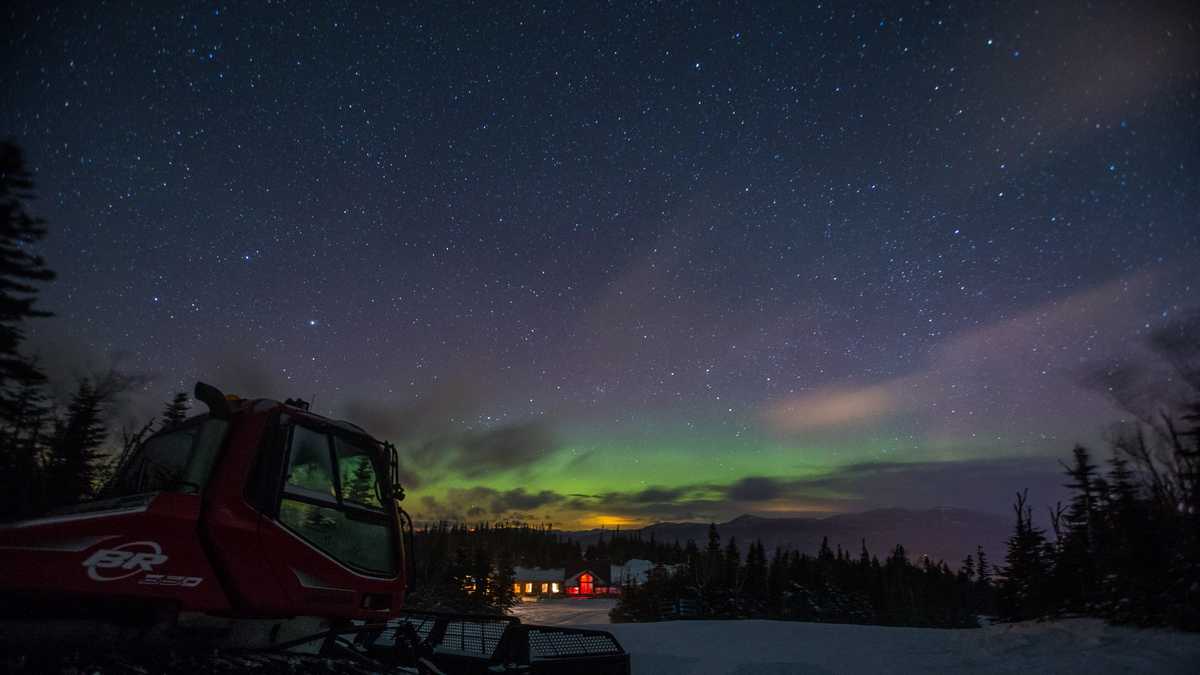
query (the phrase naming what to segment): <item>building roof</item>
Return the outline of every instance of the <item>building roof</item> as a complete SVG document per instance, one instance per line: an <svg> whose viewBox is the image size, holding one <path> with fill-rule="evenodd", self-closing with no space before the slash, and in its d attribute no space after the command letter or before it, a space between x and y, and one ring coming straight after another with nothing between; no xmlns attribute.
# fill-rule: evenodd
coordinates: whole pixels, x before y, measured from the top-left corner
<svg viewBox="0 0 1200 675"><path fill-rule="evenodd" d="M563 568L540 568L514 567L514 577L517 582L560 582L564 580L565 572Z"/></svg>
<svg viewBox="0 0 1200 675"><path fill-rule="evenodd" d="M574 562L568 564L565 570L565 574L568 581L572 580L585 571L590 572L595 578L595 584L603 586L610 585L612 567L609 559L605 558L596 560L583 560Z"/></svg>

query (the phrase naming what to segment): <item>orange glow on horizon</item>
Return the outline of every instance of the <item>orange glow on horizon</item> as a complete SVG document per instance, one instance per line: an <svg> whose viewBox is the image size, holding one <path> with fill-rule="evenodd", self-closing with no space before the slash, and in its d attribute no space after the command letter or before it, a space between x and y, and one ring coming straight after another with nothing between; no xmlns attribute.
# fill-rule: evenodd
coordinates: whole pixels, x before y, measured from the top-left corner
<svg viewBox="0 0 1200 675"><path fill-rule="evenodd" d="M643 520L627 516L617 515L594 515L582 518L578 521L582 526L588 528L602 528L625 527L632 526L639 527L650 523Z"/></svg>

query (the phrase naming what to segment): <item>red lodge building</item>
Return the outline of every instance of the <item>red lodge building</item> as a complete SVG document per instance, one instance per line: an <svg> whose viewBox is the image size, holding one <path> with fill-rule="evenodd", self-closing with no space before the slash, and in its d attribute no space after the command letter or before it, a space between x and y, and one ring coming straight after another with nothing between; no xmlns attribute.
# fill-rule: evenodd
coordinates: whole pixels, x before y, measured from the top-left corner
<svg viewBox="0 0 1200 675"><path fill-rule="evenodd" d="M619 596L623 585L627 583L641 584L645 582L654 564L649 561L634 559L622 565L613 565L609 559L576 561L565 568L515 568L514 591L518 596L529 598L577 597L582 598Z"/></svg>

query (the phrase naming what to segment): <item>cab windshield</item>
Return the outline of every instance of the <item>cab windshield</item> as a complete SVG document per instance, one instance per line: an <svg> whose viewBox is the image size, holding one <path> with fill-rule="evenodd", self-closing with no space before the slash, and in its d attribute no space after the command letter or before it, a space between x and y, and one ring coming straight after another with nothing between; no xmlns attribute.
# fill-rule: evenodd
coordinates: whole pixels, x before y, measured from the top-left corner
<svg viewBox="0 0 1200 675"><path fill-rule="evenodd" d="M229 425L226 419L207 418L164 431L146 440L122 466L107 495L113 497L153 492L168 491L198 494L205 486Z"/></svg>
<svg viewBox="0 0 1200 675"><path fill-rule="evenodd" d="M384 473L378 448L362 440L299 425L291 426L284 486L279 512L279 521L299 536L340 562L362 571L378 575L391 576L397 572L395 528L382 481Z"/></svg>

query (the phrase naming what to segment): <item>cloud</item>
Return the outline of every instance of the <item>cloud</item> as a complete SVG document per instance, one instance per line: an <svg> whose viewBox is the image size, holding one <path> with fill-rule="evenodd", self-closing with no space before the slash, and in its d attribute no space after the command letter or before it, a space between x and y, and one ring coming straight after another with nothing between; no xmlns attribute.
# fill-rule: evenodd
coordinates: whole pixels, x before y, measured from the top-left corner
<svg viewBox="0 0 1200 675"><path fill-rule="evenodd" d="M921 439L924 452L934 453L938 447L960 452L986 438L992 446L1001 441L1014 449L1067 436L1068 443L1090 433L1078 422L1115 412L1101 396L1082 385L1079 373L1088 364L1062 355L1084 352L1096 361L1128 355L1133 348L1127 337L1141 330L1155 312L1145 308L1145 298L1151 296L1154 286L1170 282L1144 273L1121 278L1037 305L1019 313L952 335L931 346L921 367L905 375L864 383L834 383L761 405L758 417L770 433L787 437L802 435L811 439L821 432L854 432L861 437L903 425ZM1054 415L1047 413L1045 401L1055 401Z"/></svg>
<svg viewBox="0 0 1200 675"><path fill-rule="evenodd" d="M556 442L550 431L544 424L532 422L504 426L486 431L464 434L460 441L457 456L457 472L466 478L477 478L516 468L529 466L547 457L556 446Z"/></svg>
<svg viewBox="0 0 1200 675"><path fill-rule="evenodd" d="M757 502L774 500L786 494L786 484L778 479L762 477L746 477L732 484L726 490L727 497L731 500L741 502Z"/></svg>
<svg viewBox="0 0 1200 675"><path fill-rule="evenodd" d="M465 520L464 515L471 518L490 517L494 519L511 518L537 509L567 501L567 497L550 490L529 493L523 487L500 491L483 485L469 488L451 488L442 499L429 495L424 496L420 501L421 507L417 509L417 515L424 520Z"/></svg>
<svg viewBox="0 0 1200 675"><path fill-rule="evenodd" d="M628 499L635 503L654 503L669 502L677 500L684 496L688 492L687 488L673 488L651 487L638 492L630 494Z"/></svg>
<svg viewBox="0 0 1200 675"><path fill-rule="evenodd" d="M837 426L894 413L901 409L904 399L898 396L894 386L875 385L855 389L830 387L787 399L769 407L764 414L767 421L777 431L785 433L795 433L817 428Z"/></svg>
<svg viewBox="0 0 1200 675"><path fill-rule="evenodd" d="M377 437L395 443L399 451L402 483L410 489L431 485L452 477L481 479L509 472L527 470L552 454L560 445L549 423L543 420L523 421L479 428L474 421L487 393L487 387L464 377L445 382L427 395L400 405L388 405L366 400L352 400L343 407L345 415L368 429Z"/></svg>

